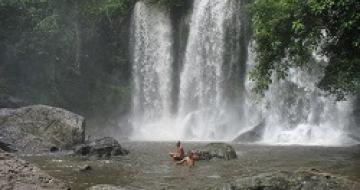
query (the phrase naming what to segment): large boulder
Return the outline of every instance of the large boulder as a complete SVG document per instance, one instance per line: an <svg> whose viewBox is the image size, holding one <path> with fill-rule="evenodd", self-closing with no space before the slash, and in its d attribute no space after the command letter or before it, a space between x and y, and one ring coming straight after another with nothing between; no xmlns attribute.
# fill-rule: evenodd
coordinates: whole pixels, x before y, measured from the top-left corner
<svg viewBox="0 0 360 190"><path fill-rule="evenodd" d="M261 123L255 126L251 129L241 134L233 140L233 142L240 143L252 143L261 140L265 129L265 122L261 122Z"/></svg>
<svg viewBox="0 0 360 190"><path fill-rule="evenodd" d="M300 170L293 172L278 172L266 173L255 176L241 178L232 183L225 185L228 187L222 187L222 189L241 190L252 190L256 189L267 190L325 190L329 189L334 190L356 190L360 189L360 184L356 182L352 181L326 173L323 173L316 171Z"/></svg>
<svg viewBox="0 0 360 190"><path fill-rule="evenodd" d="M118 141L111 137L104 137L99 139L98 139L76 146L74 152L76 155L89 156L94 156L98 158L110 158L111 156L115 156L124 155L128 154L128 150L122 148Z"/></svg>
<svg viewBox="0 0 360 190"><path fill-rule="evenodd" d="M47 151L55 147L62 149L66 149L72 147L77 144L84 142L85 134L84 127L85 129L85 122L83 117L63 109L42 105L35 105L33 106L24 107L16 109L7 109L9 108L0 109L0 144L7 145L12 149L15 149L19 151L30 152L34 152Z"/></svg>
<svg viewBox="0 0 360 190"><path fill-rule="evenodd" d="M236 152L232 146L228 144L222 143L210 143L203 148L195 151L196 158L199 160L210 160L215 158L227 160L236 159L237 157Z"/></svg>

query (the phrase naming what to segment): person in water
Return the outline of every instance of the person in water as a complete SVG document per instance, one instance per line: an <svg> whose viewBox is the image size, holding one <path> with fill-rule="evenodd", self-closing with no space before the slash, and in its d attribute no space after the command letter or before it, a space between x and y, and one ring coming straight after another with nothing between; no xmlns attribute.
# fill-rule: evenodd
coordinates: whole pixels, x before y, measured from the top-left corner
<svg viewBox="0 0 360 190"><path fill-rule="evenodd" d="M181 160L176 163L180 165L185 165L189 167L194 167L195 165L194 153L191 151L189 151L188 154L188 156Z"/></svg>
<svg viewBox="0 0 360 190"><path fill-rule="evenodd" d="M173 152L169 153L170 157L175 161L179 161L184 159L184 151L182 146L181 145L180 141L179 140L176 144L176 148L175 152Z"/></svg>

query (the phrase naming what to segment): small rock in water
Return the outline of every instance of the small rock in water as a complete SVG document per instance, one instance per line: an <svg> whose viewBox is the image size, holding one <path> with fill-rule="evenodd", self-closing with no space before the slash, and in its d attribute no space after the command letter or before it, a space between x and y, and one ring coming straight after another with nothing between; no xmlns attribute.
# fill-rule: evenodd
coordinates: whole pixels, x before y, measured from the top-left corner
<svg viewBox="0 0 360 190"><path fill-rule="evenodd" d="M259 141L262 137L265 129L265 123L263 120L262 122L255 126L251 129L241 134L233 140L233 142L238 143L251 143Z"/></svg>
<svg viewBox="0 0 360 190"><path fill-rule="evenodd" d="M74 153L80 155L84 156L90 154L91 147L90 146L85 144L81 144L81 145L76 146L74 150Z"/></svg>
<svg viewBox="0 0 360 190"><path fill-rule="evenodd" d="M320 172L320 170L315 168L311 168L310 170L314 172Z"/></svg>
<svg viewBox="0 0 360 190"><path fill-rule="evenodd" d="M86 165L82 166L79 170L79 171L84 172L84 171L88 171L92 170L92 167L88 165Z"/></svg>
<svg viewBox="0 0 360 190"><path fill-rule="evenodd" d="M121 147L121 146L118 142L118 141L111 137L106 137L98 139L97 139L88 143L79 145L75 148L74 153L78 155L87 156L94 156L98 158L104 158L108 159L112 156L114 156L125 155L129 153L129 151Z"/></svg>
<svg viewBox="0 0 360 190"><path fill-rule="evenodd" d="M59 148L54 146L50 148L50 152L58 152L59 150Z"/></svg>
<svg viewBox="0 0 360 190"><path fill-rule="evenodd" d="M223 143L211 143L207 145L202 149L194 151L196 152L194 153L198 156L198 160L203 160L220 159L229 160L238 158L237 157L236 152L234 148L231 145Z"/></svg>

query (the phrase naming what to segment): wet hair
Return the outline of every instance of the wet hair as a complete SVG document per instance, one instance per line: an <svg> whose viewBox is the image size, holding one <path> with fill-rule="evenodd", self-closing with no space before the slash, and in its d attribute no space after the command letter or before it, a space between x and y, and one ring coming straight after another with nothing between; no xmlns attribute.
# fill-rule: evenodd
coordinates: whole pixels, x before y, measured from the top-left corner
<svg viewBox="0 0 360 190"><path fill-rule="evenodd" d="M176 146L179 147L180 147L180 143L181 145L180 141L177 141Z"/></svg>

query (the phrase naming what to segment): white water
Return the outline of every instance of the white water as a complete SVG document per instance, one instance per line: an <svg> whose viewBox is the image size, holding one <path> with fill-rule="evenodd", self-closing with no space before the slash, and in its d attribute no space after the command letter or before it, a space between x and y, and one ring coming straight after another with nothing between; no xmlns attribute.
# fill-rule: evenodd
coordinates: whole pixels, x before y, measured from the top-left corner
<svg viewBox="0 0 360 190"><path fill-rule="evenodd" d="M225 30L224 26L226 19L229 19L227 15L232 13L227 0L195 0L191 22L191 26L185 56L183 68L180 80L180 92L178 120L178 127L182 129L183 138L190 139L213 139L226 138L227 136L221 128L228 124L227 111L225 108L224 86L225 78L222 70L225 38Z"/></svg>
<svg viewBox="0 0 360 190"><path fill-rule="evenodd" d="M133 61L133 79L134 83L133 102L133 114L132 123L139 138L144 138L148 136L150 131L156 134L163 131L155 131L153 126L159 121L170 117L171 101L171 92L172 84L171 80L172 68L172 57L171 53L172 45L172 36L170 16L168 11L155 6L150 6L142 1L138 1L135 6L132 22L132 36L131 40Z"/></svg>
<svg viewBox="0 0 360 190"><path fill-rule="evenodd" d="M225 23L233 14L232 2L227 0L195 0L190 23L190 30L184 59L183 68L180 75L179 103L176 114L170 114L171 102L171 71L172 59L170 50L172 43L170 34L171 28L168 13L163 9L145 4L142 0L135 5L133 24L133 73L135 85L133 106L134 108L132 122L134 130L132 139L151 140L172 140L176 139L197 140L207 140L226 139L231 140L234 136L231 124L236 122L232 113L226 109L223 85L225 78L222 71L225 39Z"/></svg>
<svg viewBox="0 0 360 190"><path fill-rule="evenodd" d="M325 96L325 93L316 87L316 83L320 81L323 76L324 70L327 60L314 54L313 67L306 70L298 68L291 68L287 77L283 80L276 80L273 75L273 82L261 102L257 104L249 99L251 105L256 105L255 110L252 107L252 112L258 113L256 118L263 118L266 124L264 134L261 143L270 144L276 144L289 145L293 144L308 145L328 145L335 146L359 143L347 136L349 132L346 127L350 126L352 110L352 100L337 102L334 96ZM255 53L250 53L248 64L249 69L254 66ZM248 92L250 90L252 82L248 81Z"/></svg>
<svg viewBox="0 0 360 190"><path fill-rule="evenodd" d="M132 45L134 86L132 123L133 127L132 139L143 140L231 140L243 132L264 121L265 127L263 138L259 143L274 144L331 145L339 145L357 143L347 136L349 126L351 119L352 105L351 101L338 102L332 97L323 95L325 94L314 85L322 78L323 68L320 63L324 64L325 60L320 58L314 63L317 67L305 72L298 68L291 68L288 77L282 81L274 80L264 98L260 100L251 92L252 82L248 80L244 81L243 98L229 100L228 93L225 87L230 81L229 72L225 72L224 68L230 64L230 72L236 63L227 63L224 58L226 43L230 43L225 39L226 27L232 24L240 30L244 25L240 23L230 23L230 18L240 10L234 8L233 0L194 0L187 45L180 75L179 96L178 105L176 113L171 113L172 103L173 72L172 67L173 62L172 51L173 41L170 17L169 13L166 9L146 4L142 1L138 1L134 10L132 29ZM249 72L254 65L255 55L249 45L246 72ZM232 84L229 89L236 89L238 84ZM239 52L234 51L234 55L226 55L236 57Z"/></svg>
<svg viewBox="0 0 360 190"><path fill-rule="evenodd" d="M284 81L278 81L271 85L269 91L267 91L265 97L268 107L265 111L266 123L266 127L262 142L273 144L292 144L315 145L335 145L352 144L356 142L348 137L346 128L350 125L352 110L352 105L351 101L336 102L334 97L323 95L325 94L314 85L318 82L323 72L322 70L315 70L309 74L298 69L292 68L289 77Z"/></svg>

